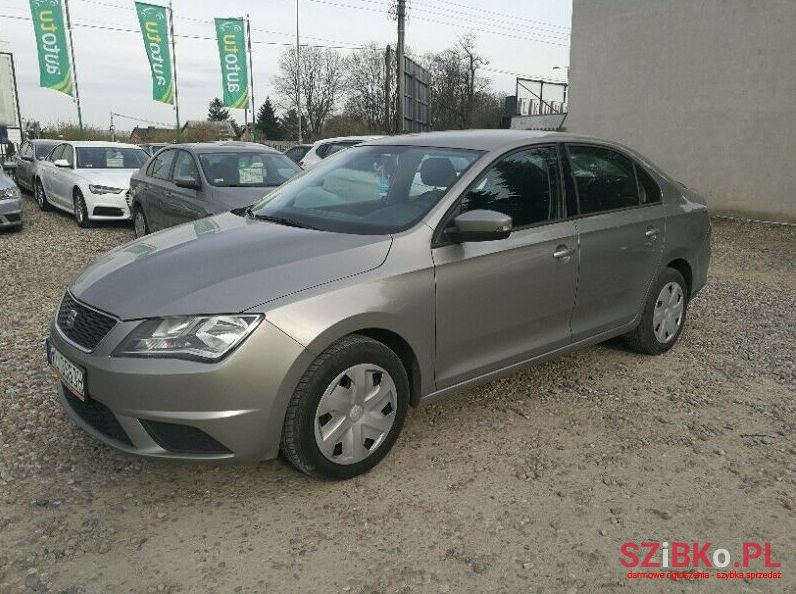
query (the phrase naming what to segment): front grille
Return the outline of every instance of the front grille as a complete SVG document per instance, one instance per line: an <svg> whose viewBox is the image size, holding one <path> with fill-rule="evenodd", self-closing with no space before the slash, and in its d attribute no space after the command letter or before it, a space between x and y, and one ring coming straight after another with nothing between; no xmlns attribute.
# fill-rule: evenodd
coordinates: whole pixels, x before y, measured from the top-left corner
<svg viewBox="0 0 796 594"><path fill-rule="evenodd" d="M6 214L5 216L9 222L17 222L21 221L21 215L19 214Z"/></svg>
<svg viewBox="0 0 796 594"><path fill-rule="evenodd" d="M174 424L141 419L140 422L148 433L157 444L164 449L171 452L185 454L230 454L230 450L201 430L188 425Z"/></svg>
<svg viewBox="0 0 796 594"><path fill-rule="evenodd" d="M57 324L62 333L77 345L89 350L93 350L115 325L116 321L111 317L84 306L73 299L68 292L64 296L57 317Z"/></svg>
<svg viewBox="0 0 796 594"><path fill-rule="evenodd" d="M107 437L122 444L132 447L133 445L129 437L121 426L113 413L105 406L99 402L87 397L85 402L79 399L72 394L68 387L64 385L63 388L66 395L66 401L72 410L85 422L98 432Z"/></svg>
<svg viewBox="0 0 796 594"><path fill-rule="evenodd" d="M98 206L93 209L93 216L108 216L121 217L124 213L122 209L117 207L112 207Z"/></svg>

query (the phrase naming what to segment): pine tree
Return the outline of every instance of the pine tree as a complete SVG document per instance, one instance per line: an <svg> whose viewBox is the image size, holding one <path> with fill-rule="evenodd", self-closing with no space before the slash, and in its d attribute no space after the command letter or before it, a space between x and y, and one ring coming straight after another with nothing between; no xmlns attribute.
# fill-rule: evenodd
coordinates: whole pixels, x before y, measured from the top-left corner
<svg viewBox="0 0 796 594"><path fill-rule="evenodd" d="M298 138L298 115L295 109L291 109L286 111L280 122L285 138L293 140ZM302 133L305 140L309 140L306 118L302 118Z"/></svg>
<svg viewBox="0 0 796 594"><path fill-rule="evenodd" d="M229 110L224 107L222 102L219 98L215 98L209 103L208 120L211 121L224 121L229 119L230 115Z"/></svg>
<svg viewBox="0 0 796 594"><path fill-rule="evenodd" d="M284 131L279 121L276 116L270 97L266 97L265 102L261 105L256 118L256 128L266 139L273 140L280 140L284 139Z"/></svg>

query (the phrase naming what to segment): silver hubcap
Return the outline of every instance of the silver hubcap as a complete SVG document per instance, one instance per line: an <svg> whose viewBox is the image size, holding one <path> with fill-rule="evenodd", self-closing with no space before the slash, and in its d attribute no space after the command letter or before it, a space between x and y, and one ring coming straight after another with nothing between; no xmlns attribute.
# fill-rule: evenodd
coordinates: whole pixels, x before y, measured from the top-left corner
<svg viewBox="0 0 796 594"><path fill-rule="evenodd" d="M681 286L675 282L670 282L664 286L656 301L653 317L653 327L655 336L658 341L662 343L666 343L674 339L683 321L684 305L684 294Z"/></svg>
<svg viewBox="0 0 796 594"><path fill-rule="evenodd" d="M142 237L146 234L143 214L138 210L135 215L134 225L136 237Z"/></svg>
<svg viewBox="0 0 796 594"><path fill-rule="evenodd" d="M383 443L394 424L397 406L397 393L394 381L384 368L370 364L359 364L349 368L335 378L325 390L315 412L315 437L317 446L326 459L341 465L354 464L363 460L375 452Z"/></svg>
<svg viewBox="0 0 796 594"><path fill-rule="evenodd" d="M78 221L82 223L83 219L83 202L81 196L76 196L74 201L75 207L75 215Z"/></svg>

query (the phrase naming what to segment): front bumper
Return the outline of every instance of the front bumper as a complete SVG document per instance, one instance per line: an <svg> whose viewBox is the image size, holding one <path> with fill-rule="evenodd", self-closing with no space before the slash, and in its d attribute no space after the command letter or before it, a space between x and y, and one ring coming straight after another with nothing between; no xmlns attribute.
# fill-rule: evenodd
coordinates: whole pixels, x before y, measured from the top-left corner
<svg viewBox="0 0 796 594"><path fill-rule="evenodd" d="M274 458L278 453L284 416L288 401L312 357L303 347L265 320L234 352L220 362L210 364L173 359L155 359L111 357L110 353L139 322L119 322L92 352L86 352L69 341L53 322L49 340L68 359L86 370L86 402L79 401L62 383L58 388L58 398L74 422L102 442L130 453L161 458L218 460L260 460Z"/></svg>
<svg viewBox="0 0 796 594"><path fill-rule="evenodd" d="M0 200L0 228L9 227L15 227L22 224L22 203L20 198L14 198L12 199L4 199Z"/></svg>
<svg viewBox="0 0 796 594"><path fill-rule="evenodd" d="M127 201L127 189L118 194L101 194L85 193L84 195L90 220L104 221L115 220L131 220L131 212L130 207Z"/></svg>

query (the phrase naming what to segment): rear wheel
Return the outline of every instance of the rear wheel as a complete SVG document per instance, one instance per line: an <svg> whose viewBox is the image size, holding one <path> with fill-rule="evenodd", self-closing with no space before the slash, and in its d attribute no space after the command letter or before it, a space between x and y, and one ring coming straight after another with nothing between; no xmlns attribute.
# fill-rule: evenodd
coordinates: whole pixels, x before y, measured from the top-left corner
<svg viewBox="0 0 796 594"><path fill-rule="evenodd" d="M642 353L654 355L661 354L671 349L679 337L685 322L688 302L688 293L687 286L680 272L671 268L666 268L660 276L650 292L639 325L631 332L625 335L626 342L632 349Z"/></svg>
<svg viewBox="0 0 796 594"><path fill-rule="evenodd" d="M94 225L93 224L89 217L84 197L79 189L75 189L73 197L73 201L74 213L77 224L82 228L88 228Z"/></svg>
<svg viewBox="0 0 796 594"><path fill-rule="evenodd" d="M296 468L309 475L336 480L351 478L369 470L385 457L395 442L402 428L408 407L409 385L406 372L398 356L383 344L364 336L352 335L342 339L321 353L304 375L290 401L284 423L281 448L284 454Z"/></svg>
<svg viewBox="0 0 796 594"><path fill-rule="evenodd" d="M133 216L134 230L136 238L141 238L150 233L145 214L140 206L134 206Z"/></svg>
<svg viewBox="0 0 796 594"><path fill-rule="evenodd" d="M41 181L36 179L34 183L34 197L38 206L40 210L45 211L53 210L47 198L45 190Z"/></svg>

